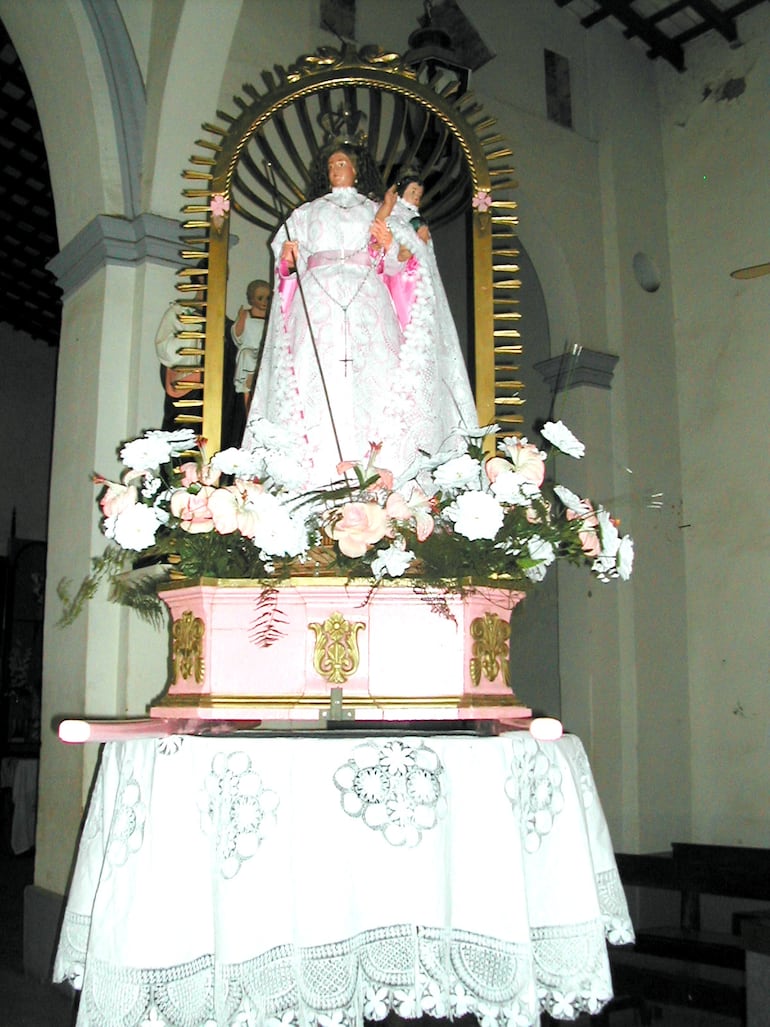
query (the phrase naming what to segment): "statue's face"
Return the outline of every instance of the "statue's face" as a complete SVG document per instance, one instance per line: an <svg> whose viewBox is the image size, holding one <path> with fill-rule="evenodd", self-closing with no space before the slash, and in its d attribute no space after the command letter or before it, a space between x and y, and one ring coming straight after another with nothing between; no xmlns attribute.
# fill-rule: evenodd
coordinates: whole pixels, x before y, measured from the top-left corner
<svg viewBox="0 0 770 1027"><path fill-rule="evenodd" d="M252 301L251 305L252 315L260 318L264 318L266 314L268 305L270 298L270 289L268 285L259 285L254 290L252 297Z"/></svg>
<svg viewBox="0 0 770 1027"><path fill-rule="evenodd" d="M345 153L341 151L331 155L328 161L328 175L331 188L339 187L350 187L355 183L356 175L356 170L349 156Z"/></svg>
<svg viewBox="0 0 770 1027"><path fill-rule="evenodd" d="M404 190L402 196L404 200L418 208L422 199L424 188L421 184L415 181L408 184Z"/></svg>

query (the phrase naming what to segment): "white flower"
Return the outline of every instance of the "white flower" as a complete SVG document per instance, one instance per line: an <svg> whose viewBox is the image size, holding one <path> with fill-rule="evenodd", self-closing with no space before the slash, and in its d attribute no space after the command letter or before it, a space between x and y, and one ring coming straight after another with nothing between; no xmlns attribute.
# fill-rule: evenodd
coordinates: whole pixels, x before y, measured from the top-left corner
<svg viewBox="0 0 770 1027"><path fill-rule="evenodd" d="M197 448L196 435L192 429L186 428L170 431L172 432L157 430L147 431L145 434L147 438L152 438L159 439L167 444L172 455L178 455L189 450Z"/></svg>
<svg viewBox="0 0 770 1027"><path fill-rule="evenodd" d="M527 545L531 558L539 561L548 566L555 560L555 553L552 544L538 536L534 536L528 540Z"/></svg>
<svg viewBox="0 0 770 1027"><path fill-rule="evenodd" d="M278 498L267 492L261 492L250 497L249 506L253 516L253 539L256 546L270 556L285 556L294 557L307 550L307 534L303 520L290 512Z"/></svg>
<svg viewBox="0 0 770 1027"><path fill-rule="evenodd" d="M573 492L564 486L556 485L553 490L565 507L567 509L581 516L586 516L589 512L589 506Z"/></svg>
<svg viewBox="0 0 770 1027"><path fill-rule="evenodd" d="M387 574L391 577L398 577L402 576L411 563L415 556L414 552L392 544L388 549L379 551L377 557L372 561L371 568L374 575L378 579Z"/></svg>
<svg viewBox="0 0 770 1027"><path fill-rule="evenodd" d="M278 449L286 451L290 450L294 444L294 439L288 430L263 418L255 418L249 426L249 434L255 448L262 447L269 449Z"/></svg>
<svg viewBox="0 0 770 1027"><path fill-rule="evenodd" d="M516 506L529 506L531 500L540 494L540 490L533 483L526 481L516 471L504 471L498 475L490 485L490 489L500 502Z"/></svg>
<svg viewBox="0 0 770 1027"><path fill-rule="evenodd" d="M542 436L563 452L576 458L581 458L585 452L585 445L575 437L573 433L560 420L556 422L548 421L541 430Z"/></svg>
<svg viewBox="0 0 770 1027"><path fill-rule="evenodd" d="M616 569L615 558L611 556L604 556L600 555L593 562L591 566L591 570L596 573L599 579L604 582L608 582L611 578L616 576Z"/></svg>
<svg viewBox="0 0 770 1027"><path fill-rule="evenodd" d="M171 449L167 440L158 436L167 434L159 432L159 435L152 435L134 440L125 444L120 452L120 458L127 467L136 470L154 469L169 461L171 456Z"/></svg>
<svg viewBox="0 0 770 1027"><path fill-rule="evenodd" d="M144 476L141 492L142 496L146 498L152 498L160 488L162 483L160 478L150 475Z"/></svg>
<svg viewBox="0 0 770 1027"><path fill-rule="evenodd" d="M215 454L211 461L212 466L222 473L235 475L239 478L247 479L258 476L261 469L261 461L251 452L232 447Z"/></svg>
<svg viewBox="0 0 770 1027"><path fill-rule="evenodd" d="M156 533L160 525L158 518L154 509L140 504L136 504L121 512L114 520L111 526L112 534L106 537L114 537L120 548L141 551L154 544Z"/></svg>
<svg viewBox="0 0 770 1027"><path fill-rule="evenodd" d="M295 457L283 452L265 450L262 454L264 462L265 475L289 489L301 489L307 477L307 471Z"/></svg>
<svg viewBox="0 0 770 1027"><path fill-rule="evenodd" d="M539 564L528 568L524 568L523 572L528 579L534 582L541 582L545 578L547 571L547 566L544 564Z"/></svg>
<svg viewBox="0 0 770 1027"><path fill-rule="evenodd" d="M604 509L600 507L596 512L597 519L599 524L599 531L602 548L600 556L615 557L620 544L619 534L615 525L609 513Z"/></svg>
<svg viewBox="0 0 770 1027"><path fill-rule="evenodd" d="M446 462L434 470L433 475L435 483L440 487L456 489L466 485L476 489L480 488L481 476L481 467L478 461L468 454L464 454Z"/></svg>
<svg viewBox="0 0 770 1027"><path fill-rule="evenodd" d="M534 567L528 568L523 571L529 579L536 582L543 580L546 574L546 569L556 558L555 551L551 543L538 536L534 536L527 541L527 548L531 559L538 561Z"/></svg>
<svg viewBox="0 0 770 1027"><path fill-rule="evenodd" d="M628 580L632 572L634 556L634 547L632 538L626 534L621 540L617 551L616 558L617 571L619 576L622 580Z"/></svg>
<svg viewBox="0 0 770 1027"><path fill-rule="evenodd" d="M478 491L471 491L460 495L444 512L454 522L456 531L472 541L480 539L494 539L503 524L504 512L500 502L490 494Z"/></svg>
<svg viewBox="0 0 770 1027"><path fill-rule="evenodd" d="M170 514L168 510L163 507L162 503L168 503L168 499L170 498L170 492L165 491L162 499L156 498L152 508L160 525L167 525L170 520Z"/></svg>

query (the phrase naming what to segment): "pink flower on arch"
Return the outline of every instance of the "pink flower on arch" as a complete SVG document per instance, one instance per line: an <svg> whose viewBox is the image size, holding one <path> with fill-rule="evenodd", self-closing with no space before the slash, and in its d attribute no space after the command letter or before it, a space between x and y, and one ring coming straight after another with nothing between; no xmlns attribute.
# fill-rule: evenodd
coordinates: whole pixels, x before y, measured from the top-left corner
<svg viewBox="0 0 770 1027"><path fill-rule="evenodd" d="M210 207L212 216L216 218L223 218L230 211L230 200L222 194L216 193L212 195Z"/></svg>
<svg viewBox="0 0 770 1027"><path fill-rule="evenodd" d="M487 212L492 204L492 198L489 192L482 190L478 190L472 200L472 207L479 213Z"/></svg>
<svg viewBox="0 0 770 1027"><path fill-rule="evenodd" d="M384 509L375 503L363 503L356 502L345 504L341 509L341 516L335 521L327 525L324 530L329 537L338 542L340 551L347 556L353 558L362 557L369 547L379 541L385 536L388 526L388 518Z"/></svg>

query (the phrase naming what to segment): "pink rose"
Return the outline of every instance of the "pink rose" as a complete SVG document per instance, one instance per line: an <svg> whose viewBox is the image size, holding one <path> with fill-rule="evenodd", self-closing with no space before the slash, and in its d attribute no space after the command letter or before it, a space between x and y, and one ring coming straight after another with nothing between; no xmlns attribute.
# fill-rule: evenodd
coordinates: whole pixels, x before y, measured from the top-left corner
<svg viewBox="0 0 770 1027"><path fill-rule="evenodd" d="M568 508L566 512L567 520L581 519L582 523L579 533L583 551L589 557L597 557L601 551L601 541L597 530L599 522L590 500L581 501L587 512L583 514L578 513Z"/></svg>
<svg viewBox="0 0 770 1027"><path fill-rule="evenodd" d="M327 535L338 542L340 551L351 558L363 556L369 546L379 541L385 536L388 525L388 518L384 509L375 503L347 503L341 509L341 517L325 528Z"/></svg>
<svg viewBox="0 0 770 1027"><path fill-rule="evenodd" d="M170 499L170 511L173 516L180 519L182 529L191 533L200 533L212 531L214 526L213 517L208 505L209 498L215 491L213 487L204 485L195 493L191 492L186 489L179 489L173 492Z"/></svg>
<svg viewBox="0 0 770 1027"><path fill-rule="evenodd" d="M105 482L107 487L100 500L100 504L103 514L106 518L115 517L123 511L136 504L138 497L137 487L132 485L128 486L111 482Z"/></svg>

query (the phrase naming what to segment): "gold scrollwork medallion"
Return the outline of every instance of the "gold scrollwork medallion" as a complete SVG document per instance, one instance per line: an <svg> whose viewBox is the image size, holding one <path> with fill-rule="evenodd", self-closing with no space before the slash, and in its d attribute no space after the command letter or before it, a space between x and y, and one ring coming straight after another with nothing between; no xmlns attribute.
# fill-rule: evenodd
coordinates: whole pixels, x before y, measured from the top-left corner
<svg viewBox="0 0 770 1027"><path fill-rule="evenodd" d="M470 626L470 635L473 640L472 656L469 662L470 677L475 686L479 685L482 675L492 683L502 671L505 686L510 686L509 655L509 640L510 624L497 614L486 612L483 617L474 618Z"/></svg>
<svg viewBox="0 0 770 1027"><path fill-rule="evenodd" d="M313 658L314 670L331 684L343 684L357 671L360 660L358 641L358 633L365 628L364 622L349 622L340 613L334 612L322 623L313 621L307 626L315 633L315 644Z"/></svg>
<svg viewBox="0 0 770 1027"><path fill-rule="evenodd" d="M191 611L187 610L174 622L172 632L172 657L175 680L180 678L185 679L193 676L196 683L201 683L204 676L203 640L205 632L205 625L202 619L195 617Z"/></svg>

